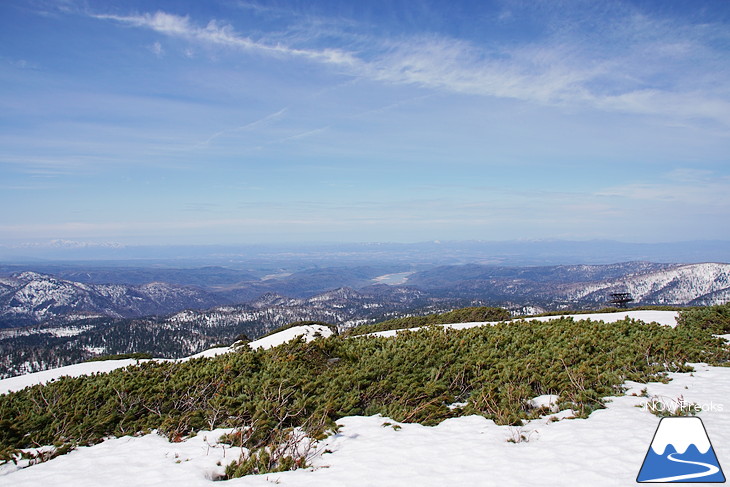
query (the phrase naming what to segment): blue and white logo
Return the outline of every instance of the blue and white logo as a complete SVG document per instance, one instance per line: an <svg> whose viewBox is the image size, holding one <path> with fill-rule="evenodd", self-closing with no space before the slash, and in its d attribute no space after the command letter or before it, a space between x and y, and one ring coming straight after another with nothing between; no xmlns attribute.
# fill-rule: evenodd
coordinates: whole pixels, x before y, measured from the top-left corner
<svg viewBox="0 0 730 487"><path fill-rule="evenodd" d="M669 417L661 419L645 458L637 478L637 482L652 482L656 483L675 482L720 483L726 480L701 419L697 417Z"/></svg>

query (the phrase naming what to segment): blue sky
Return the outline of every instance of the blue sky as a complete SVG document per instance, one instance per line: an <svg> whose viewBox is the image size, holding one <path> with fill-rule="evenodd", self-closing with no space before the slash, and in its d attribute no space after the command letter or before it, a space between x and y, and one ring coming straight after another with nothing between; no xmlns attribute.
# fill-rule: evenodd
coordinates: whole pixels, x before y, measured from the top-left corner
<svg viewBox="0 0 730 487"><path fill-rule="evenodd" d="M610 239L639 242L730 238L730 3L719 1L463 1L365 1L351 2L4 0L0 5L0 205L0 245L63 240L133 244L218 244L321 241L333 242L546 239Z"/></svg>

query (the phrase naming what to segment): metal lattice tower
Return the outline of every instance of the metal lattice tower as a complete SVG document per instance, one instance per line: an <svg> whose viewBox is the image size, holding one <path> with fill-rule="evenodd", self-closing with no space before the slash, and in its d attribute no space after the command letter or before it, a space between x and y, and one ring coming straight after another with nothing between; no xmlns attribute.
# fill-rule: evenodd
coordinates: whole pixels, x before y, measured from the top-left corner
<svg viewBox="0 0 730 487"><path fill-rule="evenodd" d="M615 306L619 308L627 308L629 302L635 301L634 300L630 293L626 292L621 292L619 293L611 293L611 303Z"/></svg>

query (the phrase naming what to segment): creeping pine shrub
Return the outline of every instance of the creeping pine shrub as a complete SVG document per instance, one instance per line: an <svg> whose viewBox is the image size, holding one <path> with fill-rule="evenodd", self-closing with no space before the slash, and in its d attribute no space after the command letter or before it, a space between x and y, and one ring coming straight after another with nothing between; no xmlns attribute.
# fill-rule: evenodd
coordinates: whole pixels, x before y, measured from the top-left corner
<svg viewBox="0 0 730 487"><path fill-rule="evenodd" d="M60 380L0 396L0 451L8 462L16 449L52 445L89 445L108 437L141 434L155 430L177 442L204 429L231 428L239 433L227 439L246 453L226 469L229 477L308 465L307 448L337 429L336 421L344 416L381 414L396 421L435 425L453 416L478 414L500 423L518 426L536 412L528 404L532 397L554 393L580 417L603 406L603 398L621 393L621 384L628 380L643 382L666 379L667 370L689 370L687 362L729 363L730 353L727 344L700 326L665 327L629 320L611 323L561 318L545 323L512 322L457 331L432 327L391 338L334 336L306 343L299 339L268 350L242 349L212 358L199 358L179 363L152 361L102 374ZM448 408L456 402L467 403L463 408Z"/></svg>
<svg viewBox="0 0 730 487"><path fill-rule="evenodd" d="M22 451L16 448L10 447L6 447L0 450L0 464L5 464L11 462L17 465L19 459L22 455Z"/></svg>
<svg viewBox="0 0 730 487"><path fill-rule="evenodd" d="M709 331L715 334L726 334L730 333L730 303L707 307L691 308L681 312L678 320L679 326L686 327L698 327Z"/></svg>
<svg viewBox="0 0 730 487"><path fill-rule="evenodd" d="M269 444L249 449L237 460L229 464L225 469L226 478L230 479L255 474L272 473L293 470L307 467L307 457L311 451L312 442L307 442L307 438L302 434L297 434L293 428L275 435Z"/></svg>
<svg viewBox="0 0 730 487"><path fill-rule="evenodd" d="M225 472L228 479L240 477L248 475L281 472L306 467L306 465L301 457L295 460L292 456L279 456L273 455L269 450L262 448L250 452L248 456L230 464L226 468Z"/></svg>

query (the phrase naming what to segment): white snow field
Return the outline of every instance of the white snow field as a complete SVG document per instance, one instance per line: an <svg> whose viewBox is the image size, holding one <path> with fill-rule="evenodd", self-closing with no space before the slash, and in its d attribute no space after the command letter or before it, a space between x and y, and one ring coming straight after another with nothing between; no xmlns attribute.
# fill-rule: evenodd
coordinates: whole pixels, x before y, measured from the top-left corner
<svg viewBox="0 0 730 487"><path fill-rule="evenodd" d="M339 432L316 445L310 468L289 472L251 476L228 481L222 485L239 486L408 486L633 486L660 419L641 406L651 399L639 396L645 387L649 396L669 404L681 399L703 408L699 413L721 466L730 469L730 367L712 367L694 363L696 371L691 374L670 374L671 383L627 384L627 395L610 399L606 409L596 411L587 419L568 419L572 412L564 411L531 421L521 427L497 426L493 421L477 416L449 419L435 427L401 423L379 416L341 418ZM200 433L195 437L179 443L171 443L156 434L111 439L92 447L83 447L48 462L21 469L12 464L0 467L0 484L16 487L59 486L85 487L102 485L106 487L151 486L213 486L212 479L223 473L224 466L237 458L241 451L215 443L224 430ZM549 405L555 398L544 396L533 401ZM563 419L551 422L552 415Z"/></svg>

